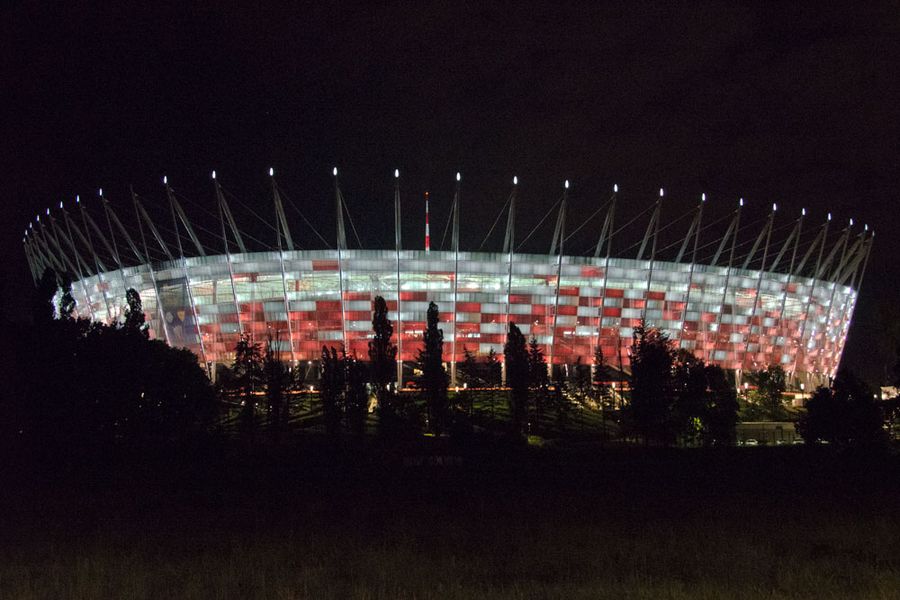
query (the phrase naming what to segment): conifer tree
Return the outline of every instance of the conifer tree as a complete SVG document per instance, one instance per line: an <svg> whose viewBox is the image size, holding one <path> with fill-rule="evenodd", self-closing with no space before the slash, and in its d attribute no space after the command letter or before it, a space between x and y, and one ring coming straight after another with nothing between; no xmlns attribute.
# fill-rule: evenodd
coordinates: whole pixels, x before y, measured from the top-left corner
<svg viewBox="0 0 900 600"><path fill-rule="evenodd" d="M133 288L129 288L126 292L126 306L124 314L125 318L123 328L127 331L141 334L145 337L149 337L149 331L145 322L145 317L142 306L142 301L138 292Z"/></svg>
<svg viewBox="0 0 900 600"><path fill-rule="evenodd" d="M529 355L524 336L516 325L511 321L504 350L507 372L507 384L510 388L509 402L512 421L511 425L513 435L520 437L523 431L528 408L529 368Z"/></svg>
<svg viewBox="0 0 900 600"><path fill-rule="evenodd" d="M391 341L393 326L387 317L388 309L384 297L376 296L373 301L373 317L372 321L374 336L368 346L371 382L375 391L378 403L378 408L382 423L392 418L394 411L390 386L394 379L397 351L397 347Z"/></svg>
<svg viewBox="0 0 900 600"><path fill-rule="evenodd" d="M423 372L421 382L426 395L431 429L436 433L440 434L448 424L449 413L448 408L448 377L443 365L442 351L443 347L443 331L438 327L439 317L438 307L434 302L430 302L427 312L426 329L423 336L424 347L419 351L419 365Z"/></svg>

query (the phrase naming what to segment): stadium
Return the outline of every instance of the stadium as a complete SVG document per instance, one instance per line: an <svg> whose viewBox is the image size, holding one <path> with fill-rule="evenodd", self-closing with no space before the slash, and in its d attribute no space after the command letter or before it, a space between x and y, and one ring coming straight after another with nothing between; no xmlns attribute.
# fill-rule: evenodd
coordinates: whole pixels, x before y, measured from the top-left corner
<svg viewBox="0 0 900 600"><path fill-rule="evenodd" d="M151 218L143 200L132 192L133 224L100 193L98 200L47 211L29 225L22 242L35 282L47 268L71 279L78 316L109 323L121 319L127 288L140 292L151 337L192 350L213 378L218 364L230 364L242 334L261 342L271 338L284 359L294 364L317 361L323 345L347 348L349 353L367 357L374 296L386 298L398 348L398 375L417 358L429 301L440 307L447 365L454 383L457 365L467 352L483 357L493 350L501 360L509 322L543 346L550 365L590 364L598 347L611 367L628 372L633 329L643 321L666 332L677 346L737 374L780 363L795 384L815 385L836 374L875 233L833 226L831 219L804 229L805 213L781 223L775 204L757 229L740 242L742 199L710 240L704 220L705 195L687 215L687 226L665 253L659 240L663 189L643 213L649 216L634 255L615 254L617 185L604 205L594 247L587 255L566 254L568 181L552 210L556 217L549 253L520 253L516 228L517 178L495 224L506 220L503 245L490 252L460 249L459 173L447 224L449 249L431 250L426 197L424 249L410 249L402 244L399 172L394 172L394 249L348 248L344 216L350 216L334 169L334 197L337 228L334 246L326 249L296 249L284 208L283 193L270 169L275 246L257 250L239 226L226 196L213 171L217 218L193 223L165 177L167 219ZM214 234L219 244L201 243L198 228ZM698 248L714 250L711 260L698 262Z"/></svg>

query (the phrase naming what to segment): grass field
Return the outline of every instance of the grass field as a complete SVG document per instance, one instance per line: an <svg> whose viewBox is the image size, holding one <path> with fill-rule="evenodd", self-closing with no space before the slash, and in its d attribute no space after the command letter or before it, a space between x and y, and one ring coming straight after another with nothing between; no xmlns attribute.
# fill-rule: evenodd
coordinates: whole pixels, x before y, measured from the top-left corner
<svg viewBox="0 0 900 600"><path fill-rule="evenodd" d="M900 491L897 458L868 459L808 448L747 448L718 453L702 451L605 451L583 447L562 450L475 448L415 444L393 452L375 449L326 452L313 441L287 449L247 452L220 448L196 453L188 460L175 456L96 471L76 469L39 483L25 471L10 475L1 492L3 515L0 548L0 598L861 598L897 598L900 593ZM463 466L403 468L398 454L430 453L459 455Z"/></svg>

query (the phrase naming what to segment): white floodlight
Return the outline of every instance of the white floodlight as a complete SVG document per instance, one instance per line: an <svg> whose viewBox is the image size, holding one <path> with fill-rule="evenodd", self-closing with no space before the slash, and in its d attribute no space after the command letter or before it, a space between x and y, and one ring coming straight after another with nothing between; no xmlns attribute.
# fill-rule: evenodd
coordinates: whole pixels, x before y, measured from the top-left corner
<svg viewBox="0 0 900 600"><path fill-rule="evenodd" d="M163 177L163 181L164 185L167 185L167 177L165 174Z"/></svg>
<svg viewBox="0 0 900 600"><path fill-rule="evenodd" d="M270 167L268 172L270 177L273 177L274 175L274 168L272 167Z"/></svg>
<svg viewBox="0 0 900 600"><path fill-rule="evenodd" d="M517 185L518 184L518 180L517 176L514 176L513 179L513 185Z"/></svg>
<svg viewBox="0 0 900 600"><path fill-rule="evenodd" d="M46 210L46 215L48 216L50 215L50 211L49 206Z"/></svg>
<svg viewBox="0 0 900 600"><path fill-rule="evenodd" d="M614 193L617 193L618 191L618 185L616 184L614 184L613 189Z"/></svg>
<svg viewBox="0 0 900 600"><path fill-rule="evenodd" d="M777 211L777 203L773 203L772 206L772 211L775 212Z"/></svg>
<svg viewBox="0 0 900 600"><path fill-rule="evenodd" d="M827 220L830 221L832 220L832 214L829 212L827 215Z"/></svg>
<svg viewBox="0 0 900 600"><path fill-rule="evenodd" d="M394 174L395 178L399 178L399 169L395 169L395 170Z"/></svg>
<svg viewBox="0 0 900 600"><path fill-rule="evenodd" d="M462 173L458 172L456 174L456 180L458 183L461 179L461 174Z"/></svg>
<svg viewBox="0 0 900 600"><path fill-rule="evenodd" d="M80 204L80 199L79 195L76 195L76 204Z"/></svg>
<svg viewBox="0 0 900 600"><path fill-rule="evenodd" d="M665 189L661 188L659 190L659 196L661 199L664 195L664 190Z"/></svg>
<svg viewBox="0 0 900 600"><path fill-rule="evenodd" d="M849 220L849 225L851 228L854 224L854 220L855 219L851 218Z"/></svg>
<svg viewBox="0 0 900 600"><path fill-rule="evenodd" d="M865 224L864 227L864 231L868 231L868 224Z"/></svg>
<svg viewBox="0 0 900 600"><path fill-rule="evenodd" d="M564 184L564 188L567 189L569 188L569 180L565 180Z"/></svg>
<svg viewBox="0 0 900 600"><path fill-rule="evenodd" d="M805 216L806 214L806 210L807 209L803 208L802 207L801 216Z"/></svg>
<svg viewBox="0 0 900 600"><path fill-rule="evenodd" d="M59 206L59 207L62 211L63 207L63 203L64 202L60 201Z"/></svg>
<svg viewBox="0 0 900 600"><path fill-rule="evenodd" d="M36 222L40 223L40 215L38 214L36 218Z"/></svg>
<svg viewBox="0 0 900 600"><path fill-rule="evenodd" d="M741 198L739 200L739 207L743 207L744 205L744 200L745 199Z"/></svg>
<svg viewBox="0 0 900 600"><path fill-rule="evenodd" d="M98 194L101 198L103 195L103 189L101 188L99 188Z"/></svg>
<svg viewBox="0 0 900 600"><path fill-rule="evenodd" d="M214 181L216 178L216 171L214 170L212 170L211 177Z"/></svg>
<svg viewBox="0 0 900 600"><path fill-rule="evenodd" d="M701 195L701 202L705 202L706 200L706 195L707 194L703 193Z"/></svg>
<svg viewBox="0 0 900 600"><path fill-rule="evenodd" d="M338 175L338 171L337 167L334 167L333 170L333 176L337 177L336 176Z"/></svg>

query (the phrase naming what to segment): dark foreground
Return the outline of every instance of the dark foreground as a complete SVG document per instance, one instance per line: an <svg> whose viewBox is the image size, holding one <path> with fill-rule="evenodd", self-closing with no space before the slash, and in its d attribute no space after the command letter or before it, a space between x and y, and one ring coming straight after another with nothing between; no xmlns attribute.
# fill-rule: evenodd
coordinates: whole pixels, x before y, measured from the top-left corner
<svg viewBox="0 0 900 600"><path fill-rule="evenodd" d="M741 448L723 452L574 449L467 449L412 447L400 452L328 452L310 441L302 447L267 452L197 448L133 463L133 457L103 468L69 467L35 477L33 468L6 468L0 496L0 598L824 598L898 598L900 585L900 464L895 456L872 458L821 448ZM460 456L463 465L439 465L426 454Z"/></svg>

